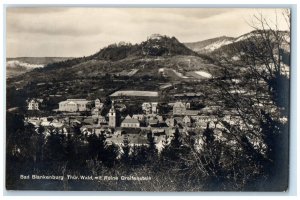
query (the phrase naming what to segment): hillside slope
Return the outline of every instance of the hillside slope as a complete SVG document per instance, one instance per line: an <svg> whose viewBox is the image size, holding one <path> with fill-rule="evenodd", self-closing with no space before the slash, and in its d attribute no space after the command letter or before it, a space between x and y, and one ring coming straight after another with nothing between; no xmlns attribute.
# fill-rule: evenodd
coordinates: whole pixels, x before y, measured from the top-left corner
<svg viewBox="0 0 300 200"><path fill-rule="evenodd" d="M223 46L231 43L236 39L232 37L222 36L223 37L219 37L206 40L196 42L188 43L184 43L185 46L194 51L201 54L205 54L213 51Z"/></svg>

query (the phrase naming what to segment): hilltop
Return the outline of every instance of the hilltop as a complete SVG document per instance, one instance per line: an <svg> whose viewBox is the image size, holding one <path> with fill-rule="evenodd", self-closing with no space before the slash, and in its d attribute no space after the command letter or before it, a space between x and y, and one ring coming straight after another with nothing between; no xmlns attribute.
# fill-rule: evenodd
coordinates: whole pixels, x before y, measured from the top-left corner
<svg viewBox="0 0 300 200"><path fill-rule="evenodd" d="M181 43L174 37L163 36L158 34L153 34L145 41L139 44L134 44L122 42L115 44L110 45L107 47L102 49L95 54L91 56L92 59L103 60L108 60L115 61L130 57L147 57L164 56L187 55L196 55L196 53L191 50Z"/></svg>

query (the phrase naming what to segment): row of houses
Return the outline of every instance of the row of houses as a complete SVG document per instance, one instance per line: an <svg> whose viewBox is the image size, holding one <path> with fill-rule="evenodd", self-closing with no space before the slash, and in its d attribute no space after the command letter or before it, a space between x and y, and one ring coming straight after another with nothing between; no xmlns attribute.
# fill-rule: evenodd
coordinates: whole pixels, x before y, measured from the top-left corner
<svg viewBox="0 0 300 200"><path fill-rule="evenodd" d="M58 111L65 112L76 112L91 111L93 116L94 115L98 115L100 111L103 107L104 103L101 102L99 98L97 98L94 102L89 100L83 99L68 99L64 101L59 102L59 106ZM184 103L180 101L174 103L173 108L173 115L195 115L199 114L200 110L190 110L190 103ZM158 102L144 102L142 105L142 109L145 115L146 114L157 114L158 112ZM40 105L43 101L43 99L32 98L27 100L28 108L28 110L40 110Z"/></svg>

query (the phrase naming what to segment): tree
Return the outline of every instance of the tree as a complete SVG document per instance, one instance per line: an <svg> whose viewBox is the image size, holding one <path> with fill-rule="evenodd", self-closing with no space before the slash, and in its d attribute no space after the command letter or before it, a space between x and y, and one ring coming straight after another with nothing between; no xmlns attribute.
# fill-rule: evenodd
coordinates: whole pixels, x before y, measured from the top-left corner
<svg viewBox="0 0 300 200"><path fill-rule="evenodd" d="M235 119L224 120L224 118L220 120L224 135L230 137L233 144L230 146L222 144L223 152L227 151L225 168L236 165L240 167L228 172L231 178L240 177L241 182L237 188L249 189L252 190L265 188L271 189L265 185L272 185L272 190L285 190L287 186L287 160L283 158L288 154L288 134L287 123L282 121L287 118L289 111L289 74L290 34L289 30L279 30L277 20L273 26L269 20L261 14L254 17L254 21L252 25L254 31L247 35L245 40L228 45L233 48L229 51L230 56L217 56L220 65L224 70L224 76L219 80L214 82L216 86L219 90L218 95L224 101L220 104L227 109L230 116L235 116ZM231 162L229 156L241 162ZM231 59L234 55L239 59ZM269 184L262 185L266 180ZM246 176L242 174L252 174ZM281 181L277 178L281 176Z"/></svg>
<svg viewBox="0 0 300 200"><path fill-rule="evenodd" d="M184 139L180 132L179 131L178 127L176 127L173 137L169 143L165 144L163 149L162 150L160 155L161 159L163 165L168 168L172 166L172 167L175 171L177 170L181 171L183 169L187 167L187 161L186 159L189 153L190 153L190 149L191 147L185 143L184 144Z"/></svg>
<svg viewBox="0 0 300 200"><path fill-rule="evenodd" d="M46 143L44 147L44 152L45 160L50 162L54 165L57 163L55 162L65 161L66 157L64 145L65 141L65 136L55 131L57 130L51 129L49 130L50 134L46 139Z"/></svg>
<svg viewBox="0 0 300 200"><path fill-rule="evenodd" d="M130 161L130 154L131 148L129 144L131 142L128 139L128 137L124 136L122 148L121 160L124 165L129 165Z"/></svg>
<svg viewBox="0 0 300 200"><path fill-rule="evenodd" d="M176 128L172 139L169 144L165 145L161 152L161 157L167 166L168 165L172 165L176 163L180 158L179 156L180 152L181 151L179 151L182 144L181 137L178 128Z"/></svg>
<svg viewBox="0 0 300 200"><path fill-rule="evenodd" d="M155 138L153 137L151 132L148 132L147 135L148 145L148 149L149 157L148 159L150 163L156 160L157 158L158 152L156 147Z"/></svg>
<svg viewBox="0 0 300 200"><path fill-rule="evenodd" d="M105 153L106 156L105 156L103 161L106 166L110 168L115 166L117 161L117 158L119 154L119 147L117 145L113 144L106 146Z"/></svg>
<svg viewBox="0 0 300 200"><path fill-rule="evenodd" d="M6 144L7 146L6 151L7 159L13 158L14 157L18 157L20 154L20 146L22 142L22 133L24 130L24 126L23 117L19 115L16 115L11 113L7 113L6 122Z"/></svg>

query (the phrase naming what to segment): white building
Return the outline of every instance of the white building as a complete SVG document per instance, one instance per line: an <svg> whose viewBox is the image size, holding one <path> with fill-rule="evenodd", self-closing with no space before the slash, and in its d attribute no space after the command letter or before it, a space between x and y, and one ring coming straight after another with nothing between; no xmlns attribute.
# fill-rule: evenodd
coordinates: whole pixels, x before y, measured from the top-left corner
<svg viewBox="0 0 300 200"><path fill-rule="evenodd" d="M68 99L65 101L63 101L59 103L59 111L66 112L71 112L86 111L90 110L90 101L89 101L85 99Z"/></svg>
<svg viewBox="0 0 300 200"><path fill-rule="evenodd" d="M137 119L131 118L129 115L122 121L121 126L123 128L138 128L140 127L140 123Z"/></svg>
<svg viewBox="0 0 300 200"><path fill-rule="evenodd" d="M34 99L28 99L27 102L28 105L27 106L28 110L38 110L40 109L40 105L43 101L43 99L38 99L32 98Z"/></svg>
<svg viewBox="0 0 300 200"><path fill-rule="evenodd" d="M108 116L109 114L109 127L114 128L116 127L116 122L117 124L116 119L117 121L116 116L116 111L114 107L114 102L112 102L112 106L110 110L109 111Z"/></svg>
<svg viewBox="0 0 300 200"><path fill-rule="evenodd" d="M173 115L185 115L186 113L186 107L184 103L180 102L176 102L173 107Z"/></svg>
<svg viewBox="0 0 300 200"><path fill-rule="evenodd" d="M189 116L185 116L183 119L183 122L186 124L190 124L191 122L191 118Z"/></svg>
<svg viewBox="0 0 300 200"><path fill-rule="evenodd" d="M145 115L141 114L133 114L132 118L135 119L139 120L140 121L145 121Z"/></svg>

